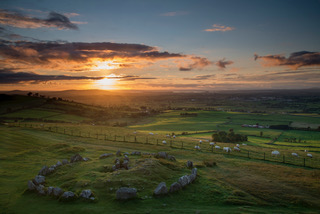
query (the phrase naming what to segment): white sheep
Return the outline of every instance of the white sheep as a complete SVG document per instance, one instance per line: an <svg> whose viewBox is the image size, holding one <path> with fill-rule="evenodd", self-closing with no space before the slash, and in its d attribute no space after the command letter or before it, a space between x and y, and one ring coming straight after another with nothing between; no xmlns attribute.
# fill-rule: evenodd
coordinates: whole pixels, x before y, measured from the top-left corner
<svg viewBox="0 0 320 214"><path fill-rule="evenodd" d="M237 145L235 146L239 148L241 146L239 144L235 144Z"/></svg>
<svg viewBox="0 0 320 214"><path fill-rule="evenodd" d="M280 152L276 150L275 150L271 152L272 155L276 155L276 156L280 155Z"/></svg>
<svg viewBox="0 0 320 214"><path fill-rule="evenodd" d="M296 153L292 153L292 156L298 157L298 154Z"/></svg>
<svg viewBox="0 0 320 214"><path fill-rule="evenodd" d="M220 149L220 146L215 146L215 149Z"/></svg>
<svg viewBox="0 0 320 214"><path fill-rule="evenodd" d="M248 144L242 143L243 146L246 146Z"/></svg>
<svg viewBox="0 0 320 214"><path fill-rule="evenodd" d="M313 157L312 154L308 153L307 156L311 158Z"/></svg>
<svg viewBox="0 0 320 214"><path fill-rule="evenodd" d="M153 135L155 135L151 132L148 134Z"/></svg>
<svg viewBox="0 0 320 214"><path fill-rule="evenodd" d="M223 150L226 152L231 152L232 151L230 147L223 147Z"/></svg>
<svg viewBox="0 0 320 214"><path fill-rule="evenodd" d="M202 140L199 140L199 144L203 143L202 142Z"/></svg>
<svg viewBox="0 0 320 214"><path fill-rule="evenodd" d="M210 142L211 147L212 146L216 144L214 142Z"/></svg>
<svg viewBox="0 0 320 214"><path fill-rule="evenodd" d="M168 143L164 140L164 141L161 142L164 144Z"/></svg>
<svg viewBox="0 0 320 214"><path fill-rule="evenodd" d="M173 134L173 138L176 138L175 134L174 136Z"/></svg>
<svg viewBox="0 0 320 214"><path fill-rule="evenodd" d="M166 137L170 137L170 135L168 134L166 134Z"/></svg>
<svg viewBox="0 0 320 214"><path fill-rule="evenodd" d="M240 148L238 147L234 147L235 152L236 151L239 151L240 153Z"/></svg>
<svg viewBox="0 0 320 214"><path fill-rule="evenodd" d="M200 150L201 149L200 146L197 145L196 144L195 149Z"/></svg>
<svg viewBox="0 0 320 214"><path fill-rule="evenodd" d="M137 134L136 130L134 133L133 131L133 134Z"/></svg>
<svg viewBox="0 0 320 214"><path fill-rule="evenodd" d="M304 150L304 152L308 152L308 150Z"/></svg>

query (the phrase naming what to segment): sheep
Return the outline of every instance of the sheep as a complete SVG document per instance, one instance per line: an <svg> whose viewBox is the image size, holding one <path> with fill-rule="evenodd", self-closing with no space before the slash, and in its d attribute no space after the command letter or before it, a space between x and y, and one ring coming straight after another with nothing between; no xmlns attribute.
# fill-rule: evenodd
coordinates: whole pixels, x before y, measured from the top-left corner
<svg viewBox="0 0 320 214"><path fill-rule="evenodd" d="M196 144L195 149L200 150L201 149L200 146L197 145Z"/></svg>
<svg viewBox="0 0 320 214"><path fill-rule="evenodd" d="M137 134L136 130L134 133L133 131L133 134Z"/></svg>
<svg viewBox="0 0 320 214"><path fill-rule="evenodd" d="M272 155L276 155L276 156L280 155L280 152L276 150L275 150L271 152Z"/></svg>
<svg viewBox="0 0 320 214"><path fill-rule="evenodd" d="M168 134L165 135L167 136L165 137L170 138L170 135Z"/></svg>
<svg viewBox="0 0 320 214"><path fill-rule="evenodd" d="M246 146L248 144L242 143L243 146Z"/></svg>
<svg viewBox="0 0 320 214"><path fill-rule="evenodd" d="M235 146L239 148L241 146L239 144L235 144L237 145Z"/></svg>
<svg viewBox="0 0 320 214"><path fill-rule="evenodd" d="M238 147L234 147L234 150L240 152L240 148Z"/></svg>
<svg viewBox="0 0 320 214"><path fill-rule="evenodd" d="M292 153L292 156L298 157L298 154L296 153Z"/></svg>
<svg viewBox="0 0 320 214"><path fill-rule="evenodd" d="M220 149L220 146L215 146L215 149Z"/></svg>
<svg viewBox="0 0 320 214"><path fill-rule="evenodd" d="M155 135L151 132L148 134L153 135Z"/></svg>
<svg viewBox="0 0 320 214"><path fill-rule="evenodd" d="M231 152L232 151L230 147L223 147L223 150L226 152Z"/></svg>
<svg viewBox="0 0 320 214"><path fill-rule="evenodd" d="M304 152L308 152L308 150L304 150Z"/></svg>
<svg viewBox="0 0 320 214"><path fill-rule="evenodd" d="M164 140L164 141L161 142L164 144L168 143Z"/></svg>
<svg viewBox="0 0 320 214"><path fill-rule="evenodd" d="M176 138L175 134L174 136L173 134L173 138Z"/></svg>
<svg viewBox="0 0 320 214"><path fill-rule="evenodd" d="M199 144L202 144L202 140L199 140Z"/></svg>
<svg viewBox="0 0 320 214"><path fill-rule="evenodd" d="M210 142L210 146L212 146L216 144L214 142Z"/></svg>
<svg viewBox="0 0 320 214"><path fill-rule="evenodd" d="M308 153L307 156L311 158L313 157L312 154Z"/></svg>

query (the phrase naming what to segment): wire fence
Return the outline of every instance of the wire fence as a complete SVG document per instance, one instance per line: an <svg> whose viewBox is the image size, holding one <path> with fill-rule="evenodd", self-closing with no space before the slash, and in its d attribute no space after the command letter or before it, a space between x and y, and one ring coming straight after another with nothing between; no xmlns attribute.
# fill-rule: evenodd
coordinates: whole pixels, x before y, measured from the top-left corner
<svg viewBox="0 0 320 214"><path fill-rule="evenodd" d="M305 167L316 169L320 169L320 160L319 158L303 156L294 156L291 154L273 155L269 152L260 152L249 150L242 146L240 151L233 150L232 152L227 152L220 148L219 149L215 148L215 145L209 145L209 142L200 144L201 149L195 149L195 145L194 141L181 140L174 138L166 138L161 136L141 134L131 134L125 133L121 134L105 133L90 131L84 131L80 128L74 127L60 127L56 125L52 126L45 124L12 123L10 122L9 126L31 128L46 131L77 137L108 141L129 143L140 144L145 144L159 146L168 146L172 148L178 149L191 150L200 152L204 152L217 154L221 154L232 157L238 157L259 160L287 164L296 166Z"/></svg>

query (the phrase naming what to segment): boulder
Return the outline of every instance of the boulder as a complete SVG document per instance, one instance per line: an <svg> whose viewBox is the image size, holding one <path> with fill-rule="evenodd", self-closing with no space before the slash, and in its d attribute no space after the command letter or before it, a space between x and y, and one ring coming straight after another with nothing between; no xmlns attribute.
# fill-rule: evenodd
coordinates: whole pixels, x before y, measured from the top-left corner
<svg viewBox="0 0 320 214"><path fill-rule="evenodd" d="M178 183L180 183L182 187L184 187L190 183L189 178L189 176L187 175L183 175L185 176L180 177L178 181Z"/></svg>
<svg viewBox="0 0 320 214"><path fill-rule="evenodd" d="M124 160L122 164L122 167L128 170L129 169L129 165L128 167L129 164L129 161L128 160Z"/></svg>
<svg viewBox="0 0 320 214"><path fill-rule="evenodd" d="M130 161L129 160L129 159L127 155L124 155L124 160Z"/></svg>
<svg viewBox="0 0 320 214"><path fill-rule="evenodd" d="M171 184L169 192L171 193L174 192L179 191L182 187L180 183L176 182L173 182L175 183Z"/></svg>
<svg viewBox="0 0 320 214"><path fill-rule="evenodd" d="M63 190L61 188L57 187L53 188L53 195L57 197L59 197L62 193L63 195Z"/></svg>
<svg viewBox="0 0 320 214"><path fill-rule="evenodd" d="M76 198L76 196L73 192L69 191L67 191L63 193L61 197L63 199L70 200Z"/></svg>
<svg viewBox="0 0 320 214"><path fill-rule="evenodd" d="M127 152L122 153L125 155L129 155L129 153Z"/></svg>
<svg viewBox="0 0 320 214"><path fill-rule="evenodd" d="M55 167L52 166L48 169L49 173L47 174L50 174L54 172L55 171Z"/></svg>
<svg viewBox="0 0 320 214"><path fill-rule="evenodd" d="M54 187L51 187L51 186L47 188L47 195L51 195L53 192Z"/></svg>
<svg viewBox="0 0 320 214"><path fill-rule="evenodd" d="M56 167L58 167L62 165L62 164L59 160L56 164Z"/></svg>
<svg viewBox="0 0 320 214"><path fill-rule="evenodd" d="M189 168L192 168L193 166L193 162L188 160L186 165L188 169Z"/></svg>
<svg viewBox="0 0 320 214"><path fill-rule="evenodd" d="M168 154L167 159L172 161L176 161L176 158L174 156L170 155L169 156Z"/></svg>
<svg viewBox="0 0 320 214"><path fill-rule="evenodd" d="M69 164L69 161L67 159L63 159L62 162L63 165Z"/></svg>
<svg viewBox="0 0 320 214"><path fill-rule="evenodd" d="M41 195L45 195L46 194L44 186L40 184L41 185L36 186L36 191Z"/></svg>
<svg viewBox="0 0 320 214"><path fill-rule="evenodd" d="M90 199L91 195L92 197L92 192L89 188L88 190L83 190L80 195L80 197L88 199Z"/></svg>
<svg viewBox="0 0 320 214"><path fill-rule="evenodd" d="M121 151L119 150L116 152L116 156L121 156Z"/></svg>
<svg viewBox="0 0 320 214"><path fill-rule="evenodd" d="M86 157L82 159L84 160L82 161L89 161L90 159Z"/></svg>
<svg viewBox="0 0 320 214"><path fill-rule="evenodd" d="M73 156L72 156L70 160L71 163L82 161L83 161L83 159L81 155L77 154Z"/></svg>
<svg viewBox="0 0 320 214"><path fill-rule="evenodd" d="M114 155L111 153L105 153L99 156L101 157L98 158L103 159Z"/></svg>
<svg viewBox="0 0 320 214"><path fill-rule="evenodd" d="M158 152L157 157L160 158L166 159L167 157L167 153L165 152Z"/></svg>
<svg viewBox="0 0 320 214"><path fill-rule="evenodd" d="M36 189L36 185L32 182L34 181L29 180L28 183L28 189L31 190L35 190Z"/></svg>
<svg viewBox="0 0 320 214"><path fill-rule="evenodd" d="M163 195L168 193L168 188L167 190L166 184L165 182L161 182L154 191L154 195Z"/></svg>
<svg viewBox="0 0 320 214"><path fill-rule="evenodd" d="M38 175L34 178L33 182L37 185L45 183L45 177L46 176Z"/></svg>
<svg viewBox="0 0 320 214"><path fill-rule="evenodd" d="M141 155L141 152L135 151L130 154L132 155Z"/></svg>
<svg viewBox="0 0 320 214"><path fill-rule="evenodd" d="M189 182L190 183L191 183L196 179L196 175L194 174L192 174L188 176Z"/></svg>
<svg viewBox="0 0 320 214"><path fill-rule="evenodd" d="M41 170L40 170L38 174L44 176L50 173L49 168L50 167L44 166L43 166Z"/></svg>
<svg viewBox="0 0 320 214"><path fill-rule="evenodd" d="M193 174L196 176L197 176L197 168L193 168L191 172Z"/></svg>
<svg viewBox="0 0 320 214"><path fill-rule="evenodd" d="M136 197L137 190L134 188L123 187L119 188L116 192L116 198L119 200L125 200L130 199Z"/></svg>
<svg viewBox="0 0 320 214"><path fill-rule="evenodd" d="M121 167L121 163L119 159L116 159L115 164L116 169L122 168Z"/></svg>

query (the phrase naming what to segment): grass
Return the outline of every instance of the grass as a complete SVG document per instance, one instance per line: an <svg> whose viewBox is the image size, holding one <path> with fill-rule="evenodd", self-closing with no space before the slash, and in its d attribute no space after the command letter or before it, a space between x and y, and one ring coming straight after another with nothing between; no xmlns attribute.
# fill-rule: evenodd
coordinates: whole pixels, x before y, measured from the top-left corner
<svg viewBox="0 0 320 214"><path fill-rule="evenodd" d="M270 211L277 213L292 213L306 211L316 214L318 207L317 203L320 185L317 181L320 177L320 170L313 170L238 158L230 156L185 150L146 144L134 144L75 137L34 129L0 126L0 158L1 169L0 178L0 204L3 213L40 213L48 210L52 213L88 213L114 212L119 213L161 213L165 212L180 213L209 213L213 211L217 213L270 213ZM88 162L64 166L51 175L47 176L48 185L59 186L67 190L72 190L78 193L83 189L89 188L93 190L98 198L97 203L90 203L79 201L64 203L52 198L40 196L27 192L27 181L34 177L43 165L51 165L64 158L69 158L73 152L78 152L83 156L92 159ZM177 158L177 162L153 159L147 156L130 156L132 170L109 173L104 170L112 165L115 157L104 159L98 159L100 154L110 152L114 153L119 149L130 152L136 150L144 152L155 152L165 150ZM180 192L163 197L153 197L152 192L159 182L164 181L169 185L181 176L190 172L185 166L186 160L192 160L199 169L199 176L194 184L188 186ZM130 186L138 188L138 199L125 202L119 202L115 200L115 190L121 186Z"/></svg>

